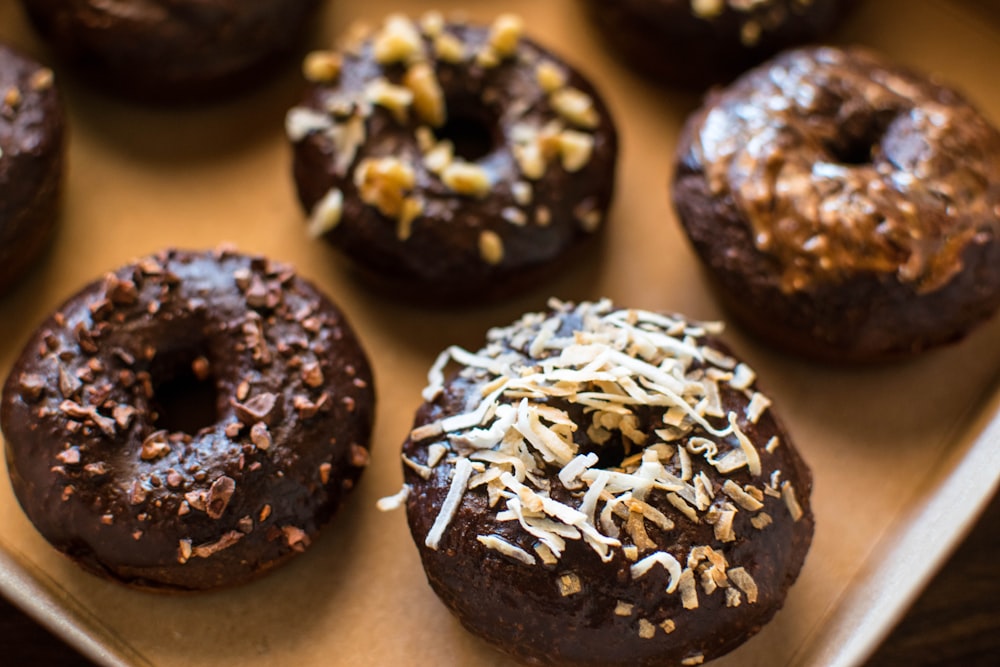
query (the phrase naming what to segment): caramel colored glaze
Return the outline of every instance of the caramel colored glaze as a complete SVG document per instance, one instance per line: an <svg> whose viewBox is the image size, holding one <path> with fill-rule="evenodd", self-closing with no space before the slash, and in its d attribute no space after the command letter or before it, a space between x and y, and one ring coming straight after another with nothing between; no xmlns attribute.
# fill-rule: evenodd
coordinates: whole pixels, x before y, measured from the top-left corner
<svg viewBox="0 0 1000 667"><path fill-rule="evenodd" d="M749 328L786 348L825 359L868 361L903 356L958 339L1000 308L1000 134L955 92L906 71L892 68L866 50L819 47L788 52L744 76L728 88L712 95L689 120L680 140L673 189L674 204L688 235L731 311Z"/></svg>
<svg viewBox="0 0 1000 667"><path fill-rule="evenodd" d="M54 85L51 71L0 44L0 292L4 291L31 266L48 244L55 231L63 164L65 124L60 99Z"/></svg>
<svg viewBox="0 0 1000 667"><path fill-rule="evenodd" d="M585 0L586 5L600 34L629 65L659 81L692 89L703 89L711 84L726 82L747 69L786 48L815 41L830 33L855 4L855 0L754 0Z"/></svg>
<svg viewBox="0 0 1000 667"><path fill-rule="evenodd" d="M142 100L158 102L188 102L216 96L255 84L268 65L293 51L304 27L318 5L319 0L133 0L126 2L108 2L100 0L23 0L25 10L40 33L66 63L84 73L97 84Z"/></svg>
<svg viewBox="0 0 1000 667"><path fill-rule="evenodd" d="M135 262L85 287L44 322L29 341L6 381L0 415L13 489L26 514L45 538L88 570L132 586L167 591L199 590L245 582L307 547L345 499L367 463L374 397L372 378L364 352L340 312L310 284L279 263L220 250L212 254L170 250ZM169 432L157 424L161 386L193 374L208 383L215 395L215 420L194 433Z"/></svg>
<svg viewBox="0 0 1000 667"><path fill-rule="evenodd" d="M742 566L756 580L757 600L751 603L745 595L738 606L727 606L727 592L721 587L708 594L704 581L706 560L696 568L698 608L684 608L679 591L666 593L669 575L659 564L637 579L623 548L633 544L623 519L614 517L623 546L611 548L611 558L605 563L583 539L567 539L565 550L555 566L540 563L534 548L538 541L515 520L497 520L504 501L489 508L484 485L467 490L437 549L426 547L425 540L448 492L455 448L446 440L405 441L403 455L421 464L427 461L429 444L449 445L449 452L425 480L409 466L404 466L408 518L430 585L465 627L499 649L533 665L672 666L701 655L706 661L728 652L757 632L781 608L787 591L797 577L811 541L814 523L810 508L811 474L770 409L753 425L744 414L753 385L745 392L722 387L722 407L737 414L738 425L759 446L778 435L781 444L770 453L760 446L761 474L752 476L746 467L723 475L698 454L690 454L695 477L702 471L711 481L715 510L730 500L720 489L728 479L742 486L766 484L774 471L793 484L804 514L795 522L782 498L764 494L762 510L774 520L761 531L750 524L752 512L737 510L732 541L720 541L702 511L696 524L669 502L665 491L653 489L645 500L675 524L669 532L646 520L646 533L655 545L640 549L639 559L659 550L670 553L686 568L691 549L705 545L722 554L730 570ZM419 409L413 426L417 427L472 409L482 398L484 385L496 377L485 370L462 366L446 380L442 394ZM540 363L525 349L539 332L540 320L523 320L512 327L491 333L489 347L498 356L509 352L518 367ZM619 431L601 446L587 436L593 412L570 399L550 397L545 405L567 411L578 425L573 436L581 451L603 454L624 444ZM578 508L586 489L569 490L558 480L558 466L541 466L551 498ZM654 433L663 427L663 408L632 405L638 428L651 443L662 442ZM489 548L476 539L482 535L496 535L536 557L530 566ZM564 309L559 336L569 336L585 327L571 311ZM562 595L559 580L570 572L579 579L581 591ZM740 447L732 433L720 442L719 456ZM724 346L710 336L696 340L729 355ZM708 435L698 426L677 444ZM645 622L652 625L652 637L639 635ZM680 477L676 457L665 468ZM675 627L668 633L662 625L670 619ZM724 425L725 419L710 419L715 427ZM695 361L692 370L709 366ZM632 605L623 613L620 603Z"/></svg>
<svg viewBox="0 0 1000 667"><path fill-rule="evenodd" d="M474 61L489 39L489 27L446 23L442 31L459 41L464 59L457 64L433 57L433 39L422 33L421 43L443 95L448 119L458 118L478 127L489 139L487 154L469 161L486 172L492 185L480 196L461 194L449 188L425 163L417 132L433 130L412 108L402 122L387 108L366 102L365 88L380 77L400 86L408 68L400 64L380 65L374 58L371 37L342 52L343 62L337 82L312 84L296 113L307 109L330 118L301 138L293 136L295 181L303 208L309 213L332 188L343 192L343 207L339 223L322 235L354 264L367 283L403 297L437 305L504 298L531 287L569 262L602 228L613 191L618 138L611 117L595 89L581 75L536 43L521 37L514 55L493 66L483 67ZM597 123L594 128L580 128L564 121L563 126L592 136L594 144L589 160L577 171L566 171L557 156L548 155L544 173L537 181L523 176L513 151L520 130L538 131L559 117L537 80L536 64L554 62L569 86L583 92L591 99ZM397 216L387 215L365 200L358 188L358 167L366 158L395 157L414 170L414 185L405 193L423 206L404 232ZM363 128L360 146L339 147L331 136L359 119ZM503 257L497 263L483 259L482 234L496 234ZM517 182L530 186L530 201L520 201L515 191Z"/></svg>

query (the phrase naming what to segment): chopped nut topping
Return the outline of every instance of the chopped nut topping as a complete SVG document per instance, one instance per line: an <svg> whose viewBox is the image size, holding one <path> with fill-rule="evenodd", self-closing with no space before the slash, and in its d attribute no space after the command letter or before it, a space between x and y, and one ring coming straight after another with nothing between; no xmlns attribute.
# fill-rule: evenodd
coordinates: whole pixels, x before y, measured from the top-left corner
<svg viewBox="0 0 1000 667"><path fill-rule="evenodd" d="M559 152L563 168L570 173L577 172L589 163L594 147L594 139L591 135L571 130L565 130L558 135Z"/></svg>
<svg viewBox="0 0 1000 667"><path fill-rule="evenodd" d="M66 465L75 465L80 463L80 450L76 447L70 447L56 455L57 460Z"/></svg>
<svg viewBox="0 0 1000 667"><path fill-rule="evenodd" d="M342 65L342 58L338 53L330 51L313 51L305 57L302 68L303 74L308 81L316 83L332 83L339 77Z"/></svg>
<svg viewBox="0 0 1000 667"><path fill-rule="evenodd" d="M264 522L270 515L272 510L270 504L265 504L262 508L258 516L258 522Z"/></svg>
<svg viewBox="0 0 1000 667"><path fill-rule="evenodd" d="M423 46L421 37L417 29L409 18L400 14L395 14L388 17L385 24L380 32L376 34L373 44L375 61L384 65L408 61L420 54Z"/></svg>
<svg viewBox="0 0 1000 667"><path fill-rule="evenodd" d="M559 590L561 596L565 597L573 595L582 591L582 584L577 574L571 572L560 575L557 583Z"/></svg>
<svg viewBox="0 0 1000 667"><path fill-rule="evenodd" d="M656 626L647 619L641 618L638 622L638 633L641 638L650 639L654 637L656 633Z"/></svg>
<svg viewBox="0 0 1000 667"><path fill-rule="evenodd" d="M171 449L167 436L167 431L163 430L159 430L151 434L143 441L140 453L140 458L145 461L149 461L158 459L170 453Z"/></svg>
<svg viewBox="0 0 1000 667"><path fill-rule="evenodd" d="M182 564L186 563L192 555L192 540L188 539L181 539L179 542L177 561Z"/></svg>
<svg viewBox="0 0 1000 667"><path fill-rule="evenodd" d="M392 157L365 158L355 172L355 183L359 189L361 198L366 203L374 206L384 215L395 218L402 212L404 195L413 188L415 183L415 173L412 167L399 159Z"/></svg>
<svg viewBox="0 0 1000 667"><path fill-rule="evenodd" d="M523 181L517 181L511 185L512 194L516 203L521 206L528 206L532 202L533 196L532 187L530 183Z"/></svg>
<svg viewBox="0 0 1000 667"><path fill-rule="evenodd" d="M48 68L41 68L32 73L29 79L29 87L32 91L39 92L50 89L54 82L54 74L52 70Z"/></svg>
<svg viewBox="0 0 1000 667"><path fill-rule="evenodd" d="M407 122L409 107L414 103L414 94L409 88L392 84L386 79L381 77L375 79L368 83L365 89L365 97L372 103L387 109L392 113L396 121L402 124Z"/></svg>
<svg viewBox="0 0 1000 667"><path fill-rule="evenodd" d="M462 42L456 36L446 33L442 33L434 39L433 46L434 52L436 57L443 62L451 64L460 64L465 58L465 48Z"/></svg>
<svg viewBox="0 0 1000 667"><path fill-rule="evenodd" d="M324 381L322 370L318 362L313 361L304 365L302 369L302 374L303 380L307 386L315 388L321 386Z"/></svg>
<svg viewBox="0 0 1000 667"><path fill-rule="evenodd" d="M498 54L490 46L486 46L476 53L475 60L475 64L484 69L491 69L496 67L500 64L501 60Z"/></svg>
<svg viewBox="0 0 1000 667"><path fill-rule="evenodd" d="M493 23L491 27L488 40L493 51L502 59L513 56L516 51L519 40L523 32L523 21L519 16L512 14L501 14Z"/></svg>
<svg viewBox="0 0 1000 667"><path fill-rule="evenodd" d="M449 188L457 193L481 198L488 194L492 186L487 172L478 165L458 160L455 160L448 165L441 174L441 180Z"/></svg>
<svg viewBox="0 0 1000 667"><path fill-rule="evenodd" d="M243 533L234 530L226 533L218 540L212 543L195 547L192 550L193 557L206 558L210 557L216 553L232 546L238 542L244 537Z"/></svg>
<svg viewBox="0 0 1000 667"><path fill-rule="evenodd" d="M15 86L11 86L7 90L4 95L3 101L4 105L10 108L15 109L20 106L23 100L23 97L20 89Z"/></svg>
<svg viewBox="0 0 1000 667"><path fill-rule="evenodd" d="M419 21L420 27L424 34L430 37L436 37L442 33L445 25L445 17L438 11L432 10L426 12L421 16Z"/></svg>
<svg viewBox="0 0 1000 667"><path fill-rule="evenodd" d="M264 392L253 397L244 403L232 402L237 418L245 425L252 425L257 422L263 422L266 424L270 424L275 415L275 408L277 404L277 398L274 393Z"/></svg>
<svg viewBox="0 0 1000 667"><path fill-rule="evenodd" d="M266 451L272 446L272 438L268 429L267 425L262 422L257 422L251 427L250 436L251 440L256 447L261 450Z"/></svg>
<svg viewBox="0 0 1000 667"><path fill-rule="evenodd" d="M219 519L225 511L236 488L236 484L234 480L227 476L221 476L210 486L205 502L205 512L213 519Z"/></svg>
<svg viewBox="0 0 1000 667"><path fill-rule="evenodd" d="M566 85L566 74L562 68L550 61L542 61L536 67L536 80L543 91L550 94Z"/></svg>
<svg viewBox="0 0 1000 667"><path fill-rule="evenodd" d="M614 611L615 615L620 616L629 616L633 613L634 604L619 600Z"/></svg>
<svg viewBox="0 0 1000 667"><path fill-rule="evenodd" d="M324 462L319 467L319 471L321 483L325 485L329 482L332 465L328 462Z"/></svg>
<svg viewBox="0 0 1000 667"><path fill-rule="evenodd" d="M352 443L351 448L351 465L355 467L363 467L367 466L370 460L370 456L368 450L364 447L355 443Z"/></svg>
<svg viewBox="0 0 1000 667"><path fill-rule="evenodd" d="M433 68L427 62L420 62L409 67L404 78L404 84L412 93L412 104L419 117L433 127L441 127L446 121L446 111L444 95Z"/></svg>
<svg viewBox="0 0 1000 667"><path fill-rule="evenodd" d="M408 240L412 233L412 224L424 211L425 204L423 199L415 197L404 197L402 204L402 208L397 219L397 237L402 241Z"/></svg>
<svg viewBox="0 0 1000 667"><path fill-rule="evenodd" d="M711 19L716 17L722 13L725 7L725 0L690 0L692 13L696 16L705 19Z"/></svg>
<svg viewBox="0 0 1000 667"><path fill-rule="evenodd" d="M702 664L704 661L704 655L700 653L688 657L682 660L680 664L687 666L692 666Z"/></svg>
<svg viewBox="0 0 1000 667"><path fill-rule="evenodd" d="M496 265L502 261L504 256L504 247L502 239L497 233L490 230L484 230L480 233L479 240L479 252L482 259L489 264Z"/></svg>
<svg viewBox="0 0 1000 667"><path fill-rule="evenodd" d="M665 619L660 625L660 626L666 634L671 634L676 628L675 622L671 619Z"/></svg>
<svg viewBox="0 0 1000 667"><path fill-rule="evenodd" d="M307 232L310 238L318 238L336 227L341 219L343 207L343 193L338 189L332 188L314 206L310 215Z"/></svg>
<svg viewBox="0 0 1000 667"><path fill-rule="evenodd" d="M599 117L590 96L576 88L561 88L551 95L551 103L554 110L567 121L575 126L587 129L595 129L599 124Z"/></svg>
<svg viewBox="0 0 1000 667"><path fill-rule="evenodd" d="M282 526L281 530L284 535L287 545L295 551L300 552L304 551L309 545L311 541L305 531L298 527L294 526Z"/></svg>

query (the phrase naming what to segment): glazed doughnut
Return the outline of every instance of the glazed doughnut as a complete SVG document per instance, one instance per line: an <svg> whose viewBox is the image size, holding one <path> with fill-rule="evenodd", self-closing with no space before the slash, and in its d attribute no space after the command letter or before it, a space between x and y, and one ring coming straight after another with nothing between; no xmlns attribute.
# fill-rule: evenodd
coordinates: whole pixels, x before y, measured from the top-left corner
<svg viewBox="0 0 1000 667"><path fill-rule="evenodd" d="M405 487L394 500L405 503L411 531L432 589L467 628L496 647L529 664L627 666L699 664L729 651L757 632L780 608L803 563L814 529L810 507L811 475L756 384L754 372L713 338L719 327L641 310L622 310L605 301L577 305L553 302L549 312L528 314L511 326L490 330L485 347L475 353L452 347L437 360L403 453Z"/></svg>
<svg viewBox="0 0 1000 667"><path fill-rule="evenodd" d="M724 82L783 49L817 40L830 33L856 2L852 0L589 0L585 2L597 30L616 54L637 70L663 82L700 90L711 84Z"/></svg>
<svg viewBox="0 0 1000 667"><path fill-rule="evenodd" d="M306 548L346 498L367 463L374 397L371 373L363 351L345 319L327 299L285 265L228 251L198 253L170 250L136 261L87 286L47 319L29 341L5 383L0 414L12 487L25 513L48 542L93 573L136 587L168 591L200 590L246 582Z"/></svg>
<svg viewBox="0 0 1000 667"><path fill-rule="evenodd" d="M749 73L712 97L689 119L679 143L672 197L677 213L707 271L733 315L749 329L787 349L824 359L869 361L898 357L961 338L1000 306L1000 133L957 93L922 76L896 68L866 50L818 47L789 52Z"/></svg>
<svg viewBox="0 0 1000 667"><path fill-rule="evenodd" d="M304 61L304 73L312 83L302 103L287 115L287 131L294 148L294 176L302 206L310 215L310 234L326 238L359 268L366 281L398 295L438 304L505 297L534 284L563 264L601 227L612 195L617 147L615 127L596 91L582 76L542 47L523 37L520 18L503 14L490 27L446 21L439 13L428 13L417 24L402 15L391 15L375 34L351 34L341 52L314 52Z"/></svg>
<svg viewBox="0 0 1000 667"><path fill-rule="evenodd" d="M65 124L60 98L54 86L54 76L51 70L0 44L0 292L4 292L29 269L47 247L56 230L64 157Z"/></svg>
<svg viewBox="0 0 1000 667"><path fill-rule="evenodd" d="M269 69L293 52L306 24L318 6L318 0L146 0L123 2L100 0L23 0L24 8L37 30L64 61L104 88L148 102L194 102L217 97L257 84Z"/></svg>

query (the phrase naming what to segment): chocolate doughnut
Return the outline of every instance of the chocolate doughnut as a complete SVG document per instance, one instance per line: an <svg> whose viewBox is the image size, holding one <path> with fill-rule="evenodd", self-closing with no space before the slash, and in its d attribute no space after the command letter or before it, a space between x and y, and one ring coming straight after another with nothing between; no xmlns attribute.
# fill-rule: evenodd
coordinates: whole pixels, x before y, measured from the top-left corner
<svg viewBox="0 0 1000 667"><path fill-rule="evenodd" d="M575 305L552 302L550 312L529 314L511 326L490 330L485 347L473 353L454 347L444 352L429 374L430 382L403 451L405 487L396 500L405 503L410 527L432 589L467 628L494 646L530 664L623 666L694 665L728 652L757 632L780 608L803 563L814 529L810 507L811 475L756 384L754 372L713 338L719 327L640 310L622 310L605 301Z"/></svg>
<svg viewBox="0 0 1000 667"><path fill-rule="evenodd" d="M65 123L59 96L53 84L54 76L51 70L0 44L0 293L6 291L37 259L48 246L56 229L63 167Z"/></svg>
<svg viewBox="0 0 1000 667"><path fill-rule="evenodd" d="M211 254L169 250L134 262L85 287L43 323L14 365L4 387L0 415L12 488L29 519L49 542L91 572L135 587L167 591L200 590L246 582L309 546L355 484L367 462L374 401L372 378L364 353L343 315L320 293L285 265L224 250Z"/></svg>
<svg viewBox="0 0 1000 667"><path fill-rule="evenodd" d="M617 140L612 120L593 87L582 76L542 47L523 37L520 18L503 14L490 27L446 21L439 13L428 13L417 24L400 15L391 15L375 34L351 34L341 52L315 52L305 60L304 71L311 84L302 103L287 115L287 131L294 148L294 176L301 203L310 216L309 233L323 237L355 263L365 280L398 296L439 304L506 297L534 284L561 265L602 226L613 190Z"/></svg>
<svg viewBox="0 0 1000 667"><path fill-rule="evenodd" d="M637 70L666 83L697 89L726 81L783 49L817 40L830 33L857 0L585 0L596 28L615 53Z"/></svg>
<svg viewBox="0 0 1000 667"><path fill-rule="evenodd" d="M893 67L868 51L822 47L789 52L751 72L709 99L688 121L678 146L672 198L683 226L732 314L749 329L787 349L825 359L868 361L903 356L958 339L1000 307L1000 133L956 92L918 75Z"/></svg>
<svg viewBox="0 0 1000 667"><path fill-rule="evenodd" d="M23 0L24 9L41 35L67 64L76 68L95 83L122 94L148 102L192 102L224 95L257 83L269 68L291 53L308 20L318 5L318 0L138 0L111 3L105 0Z"/></svg>

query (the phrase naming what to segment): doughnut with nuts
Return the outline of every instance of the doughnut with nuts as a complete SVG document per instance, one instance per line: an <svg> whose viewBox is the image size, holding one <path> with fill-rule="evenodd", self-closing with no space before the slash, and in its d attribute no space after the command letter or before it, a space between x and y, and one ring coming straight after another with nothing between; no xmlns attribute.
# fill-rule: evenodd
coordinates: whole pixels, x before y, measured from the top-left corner
<svg viewBox="0 0 1000 667"><path fill-rule="evenodd" d="M201 590L246 582L307 548L352 490L367 462L374 407L372 376L364 353L342 314L321 294L284 264L223 250L199 253L170 250L136 261L88 285L49 317L30 339L5 383L0 411L8 468L16 498L39 532L57 548L89 571L132 586L159 591Z"/></svg>
<svg viewBox="0 0 1000 667"><path fill-rule="evenodd" d="M585 0L595 27L616 53L636 69L666 83L698 89L726 81L783 49L817 40L831 32L857 0Z"/></svg>
<svg viewBox="0 0 1000 667"><path fill-rule="evenodd" d="M504 14L488 26L448 21L432 11L418 21L392 14L374 33L351 32L340 51L313 52L304 62L304 74L311 84L303 102L287 114L287 132L294 148L294 176L301 203L309 215L309 234L323 237L349 257L368 282L402 296L439 304L506 297L532 285L561 265L602 226L612 194L617 147L614 123L593 87L576 71L524 35L520 18Z"/></svg>
<svg viewBox="0 0 1000 667"><path fill-rule="evenodd" d="M64 61L103 87L150 103L195 102L218 97L257 84L270 68L293 51L306 24L318 6L318 0L148 0L120 2L101 0L23 0L24 8L41 35Z"/></svg>
<svg viewBox="0 0 1000 667"><path fill-rule="evenodd" d="M830 360L871 361L903 356L958 339L1000 307L1000 133L956 92L922 76L905 71L864 50L815 47L785 53L708 98L704 106L690 118L679 142L673 192L675 208L696 250L732 314L749 329L787 349Z"/></svg>
<svg viewBox="0 0 1000 667"><path fill-rule="evenodd" d="M51 70L0 44L0 292L5 291L29 269L47 247L54 234L57 222L63 169L65 124L61 103L54 85L54 76Z"/></svg>
<svg viewBox="0 0 1000 667"><path fill-rule="evenodd" d="M801 567L812 538L811 476L757 384L754 372L714 339L720 327L647 311L619 309L603 301L577 304L552 302L549 312L528 314L509 327L492 329L479 352L449 347L432 368L421 408L403 450L405 485L400 494L380 502L383 510L403 503L431 587L466 627L496 647L532 665L696 665L730 651L758 631L780 608Z"/></svg>

